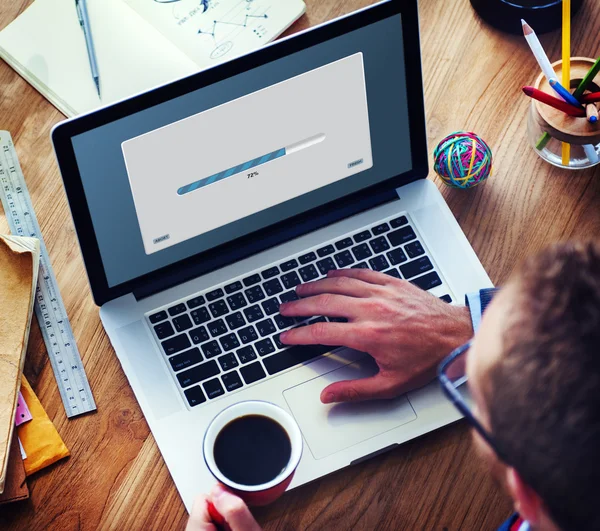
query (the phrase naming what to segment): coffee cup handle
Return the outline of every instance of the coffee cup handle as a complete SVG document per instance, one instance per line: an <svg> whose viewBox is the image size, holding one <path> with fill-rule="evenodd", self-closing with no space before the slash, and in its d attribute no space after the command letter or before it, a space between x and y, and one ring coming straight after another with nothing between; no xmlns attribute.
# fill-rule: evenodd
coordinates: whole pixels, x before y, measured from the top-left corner
<svg viewBox="0 0 600 531"><path fill-rule="evenodd" d="M208 512L211 519L218 529L224 531L231 531L230 527L227 523L225 519L219 512L211 501L208 501Z"/></svg>

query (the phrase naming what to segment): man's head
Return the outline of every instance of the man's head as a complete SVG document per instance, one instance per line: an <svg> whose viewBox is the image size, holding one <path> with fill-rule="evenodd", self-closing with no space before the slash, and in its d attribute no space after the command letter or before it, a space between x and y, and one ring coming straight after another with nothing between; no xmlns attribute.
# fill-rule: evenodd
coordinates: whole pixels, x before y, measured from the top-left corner
<svg viewBox="0 0 600 531"><path fill-rule="evenodd" d="M556 526L563 530L600 529L600 512L597 506L600 499L600 244L558 244L527 261L494 300L486 313L467 359L467 371L475 405L475 416L491 434L508 463L501 463L482 439L474 436L478 449L515 502L516 509L538 529L552 529Z"/></svg>

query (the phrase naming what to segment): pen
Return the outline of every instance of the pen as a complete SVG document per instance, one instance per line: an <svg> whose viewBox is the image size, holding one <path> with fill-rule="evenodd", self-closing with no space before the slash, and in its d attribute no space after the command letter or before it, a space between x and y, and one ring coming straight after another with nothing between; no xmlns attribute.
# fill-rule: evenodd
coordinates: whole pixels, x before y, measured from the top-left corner
<svg viewBox="0 0 600 531"><path fill-rule="evenodd" d="M573 106L566 102L533 87L523 87L523 92L530 97L564 112L570 116L583 117L586 115L585 111L580 106L578 107Z"/></svg>
<svg viewBox="0 0 600 531"><path fill-rule="evenodd" d="M91 72L96 86L99 97L100 97L100 89L99 76L96 58L92 36L90 22L87 7L86 0L75 0L76 7L78 18L84 34Z"/></svg>
<svg viewBox="0 0 600 531"><path fill-rule="evenodd" d="M568 103L572 105L577 107L581 107L580 103L568 90L559 83L557 79L550 79L550 86L555 90L557 94L561 97Z"/></svg>

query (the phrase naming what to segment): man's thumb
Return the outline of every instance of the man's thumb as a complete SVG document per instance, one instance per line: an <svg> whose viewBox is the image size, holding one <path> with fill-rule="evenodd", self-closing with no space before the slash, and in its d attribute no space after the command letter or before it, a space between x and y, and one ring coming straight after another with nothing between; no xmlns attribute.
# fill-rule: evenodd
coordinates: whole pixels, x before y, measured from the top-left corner
<svg viewBox="0 0 600 531"><path fill-rule="evenodd" d="M246 504L238 497L231 493L221 485L216 485L211 491L211 499L215 508L224 519L232 531L261 531L260 527L255 520Z"/></svg>
<svg viewBox="0 0 600 531"><path fill-rule="evenodd" d="M380 373L374 376L362 379L348 380L332 383L323 390L320 397L322 402L326 404L331 403L361 401L373 399L382 399L393 398L399 394L396 390L399 386L394 382L384 377Z"/></svg>

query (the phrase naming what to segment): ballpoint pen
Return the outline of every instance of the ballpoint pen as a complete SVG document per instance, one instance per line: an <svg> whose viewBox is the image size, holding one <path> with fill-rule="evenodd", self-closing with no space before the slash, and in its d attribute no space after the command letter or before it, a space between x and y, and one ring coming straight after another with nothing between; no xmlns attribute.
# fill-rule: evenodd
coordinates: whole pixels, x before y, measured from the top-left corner
<svg viewBox="0 0 600 531"><path fill-rule="evenodd" d="M91 27L87 7L86 0L75 0L76 8L80 24L84 34L90 67L93 79L94 79L99 97L101 96L100 91L100 87L99 76L93 40L92 38Z"/></svg>

